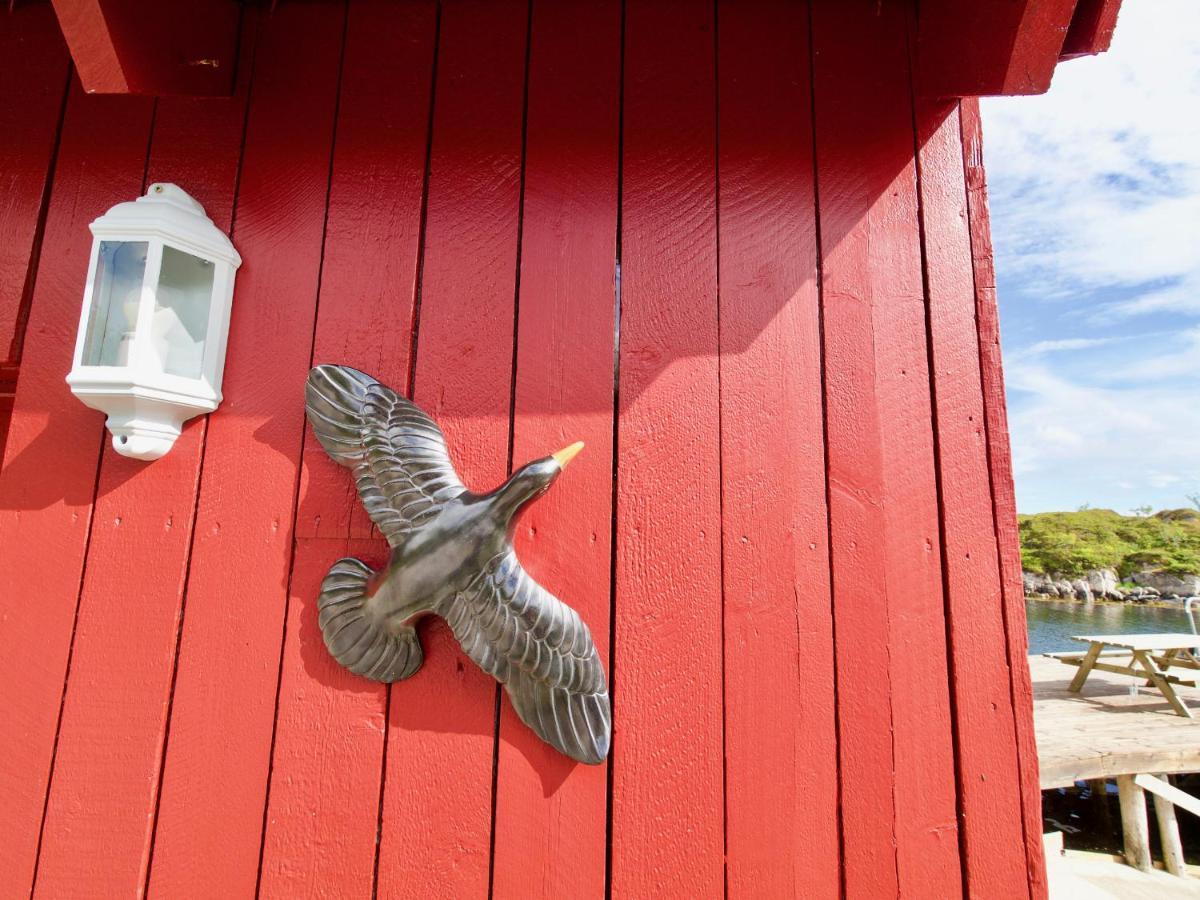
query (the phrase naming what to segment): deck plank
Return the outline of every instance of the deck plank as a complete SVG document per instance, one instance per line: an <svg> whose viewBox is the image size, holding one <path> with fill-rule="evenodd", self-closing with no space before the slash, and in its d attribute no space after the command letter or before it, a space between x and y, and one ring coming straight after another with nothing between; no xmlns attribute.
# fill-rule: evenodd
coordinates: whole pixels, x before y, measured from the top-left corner
<svg viewBox="0 0 1200 900"><path fill-rule="evenodd" d="M1149 772L1177 773L1200 770L1200 721L1176 715L1167 700L1154 689L1144 687L1145 680L1094 670L1078 695L1067 690L1076 668L1045 657L1031 657L1029 661L1034 687L1034 716L1040 768L1040 785L1043 790L1071 785L1073 781ZM1200 708L1200 688L1176 687L1177 696L1193 709ZM1130 695L1130 686L1138 687L1137 695Z"/></svg>

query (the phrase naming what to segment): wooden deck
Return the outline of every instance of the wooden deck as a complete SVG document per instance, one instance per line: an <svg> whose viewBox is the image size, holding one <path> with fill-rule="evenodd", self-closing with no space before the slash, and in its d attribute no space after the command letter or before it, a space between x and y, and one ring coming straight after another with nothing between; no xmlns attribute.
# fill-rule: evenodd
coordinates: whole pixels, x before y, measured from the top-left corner
<svg viewBox="0 0 1200 900"><path fill-rule="evenodd" d="M1186 719L1174 713L1166 699L1142 680L1093 670L1080 694L1071 694L1066 689L1077 669L1046 657L1029 657L1034 693L1034 713L1042 789L1068 786L1077 780L1114 777L1122 774L1200 772L1200 719ZM1191 708L1200 711L1200 688L1177 687L1178 697ZM1139 687L1137 696L1130 696L1130 685Z"/></svg>

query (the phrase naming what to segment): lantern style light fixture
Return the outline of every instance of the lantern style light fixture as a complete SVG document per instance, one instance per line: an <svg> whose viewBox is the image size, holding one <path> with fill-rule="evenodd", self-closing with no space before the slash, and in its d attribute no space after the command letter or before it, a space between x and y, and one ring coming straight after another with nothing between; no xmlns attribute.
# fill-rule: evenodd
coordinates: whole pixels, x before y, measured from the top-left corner
<svg viewBox="0 0 1200 900"><path fill-rule="evenodd" d="M116 205L89 225L94 237L72 370L66 379L73 393L85 404L106 413L114 450L126 456L151 461L170 450L187 419L215 410L222 399L221 386L235 274L242 260L227 236L217 228L197 201L174 184L154 183L143 197Z"/></svg>

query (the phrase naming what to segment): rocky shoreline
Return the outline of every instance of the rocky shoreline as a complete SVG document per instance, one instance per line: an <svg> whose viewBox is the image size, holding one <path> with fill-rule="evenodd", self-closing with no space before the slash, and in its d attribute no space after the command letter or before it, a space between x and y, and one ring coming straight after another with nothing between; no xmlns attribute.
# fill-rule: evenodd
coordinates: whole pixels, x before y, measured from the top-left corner
<svg viewBox="0 0 1200 900"><path fill-rule="evenodd" d="M1098 568L1077 577L1053 573L1022 572L1026 597L1033 599L1066 599L1087 602L1103 601L1145 603L1179 603L1190 597L1200 596L1200 575L1192 574L1179 575L1156 571L1132 572L1124 582L1115 570L1108 568Z"/></svg>

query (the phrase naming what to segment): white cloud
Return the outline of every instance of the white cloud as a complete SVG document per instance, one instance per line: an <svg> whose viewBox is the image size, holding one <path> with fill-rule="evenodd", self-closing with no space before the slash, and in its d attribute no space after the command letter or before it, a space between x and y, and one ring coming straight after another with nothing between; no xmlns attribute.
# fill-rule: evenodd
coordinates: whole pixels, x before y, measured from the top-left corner
<svg viewBox="0 0 1200 900"><path fill-rule="evenodd" d="M1064 294L1088 287L1145 286L1143 294L1115 304L1107 312L1124 315L1157 309L1177 309L1200 315L1200 3L1190 0L1143 0L1123 5L1112 50L1107 54L1060 64L1050 93L1039 97L999 98L985 101L985 141L998 243L1010 271L1043 280L1047 293Z"/></svg>
<svg viewBox="0 0 1200 900"><path fill-rule="evenodd" d="M1156 351L1141 358L1109 369L1103 373L1104 380L1112 382L1145 382L1200 378L1200 327L1195 327L1178 334L1172 339L1159 340ZM1173 385L1167 392L1174 393L1175 389Z"/></svg>
<svg viewBox="0 0 1200 900"><path fill-rule="evenodd" d="M1139 315L1160 312L1178 312L1188 314L1200 314L1200 277L1195 273L1184 273L1177 282L1161 289L1151 289L1140 292L1131 299L1108 304L1097 313L1096 318L1101 320L1126 318Z"/></svg>
<svg viewBox="0 0 1200 900"><path fill-rule="evenodd" d="M1059 65L1050 93L1039 97L1000 98L983 101L985 141L1002 318L1017 322L1006 343L1011 429L1019 503L1022 511L1073 508L1084 503L1123 509L1149 503L1157 507L1183 505L1185 494L1200 488L1200 184L1200 3L1195 0L1143 0L1123 4L1111 52Z"/></svg>
<svg viewBox="0 0 1200 900"><path fill-rule="evenodd" d="M1036 362L1013 361L1006 373L1011 402L1010 421L1017 487L1022 511L1074 507L1084 503L1126 509L1149 502L1156 506L1182 506L1182 494L1200 485L1200 455L1197 451L1197 437L1200 433L1200 383L1187 390L1160 391L1150 387L1097 387L1064 377Z"/></svg>
<svg viewBox="0 0 1200 900"><path fill-rule="evenodd" d="M1088 349L1112 343L1116 338L1070 338L1066 339L1043 340L1036 342L1025 352L1029 355L1039 355L1052 352Z"/></svg>

